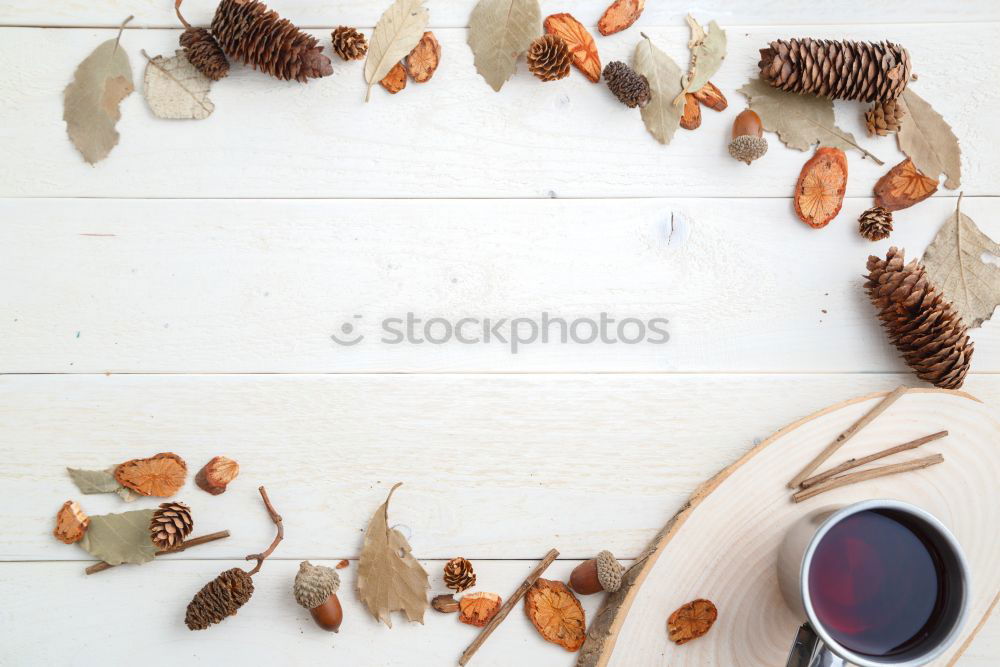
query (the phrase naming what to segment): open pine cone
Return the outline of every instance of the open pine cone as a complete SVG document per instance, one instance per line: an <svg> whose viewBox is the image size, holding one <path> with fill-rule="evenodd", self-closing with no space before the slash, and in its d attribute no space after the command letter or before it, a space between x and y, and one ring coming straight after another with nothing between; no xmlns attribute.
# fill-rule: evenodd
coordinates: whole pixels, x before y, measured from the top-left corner
<svg viewBox="0 0 1000 667"><path fill-rule="evenodd" d="M559 35L547 34L534 39L529 48L526 57L529 70L537 77L543 81L551 81L561 79L569 75L572 58L567 44Z"/></svg>
<svg viewBox="0 0 1000 667"><path fill-rule="evenodd" d="M460 557L456 557L445 564L443 577L445 585L449 588L457 592L461 592L475 585L476 581L476 575L473 570L471 562L464 558Z"/></svg>
<svg viewBox="0 0 1000 667"><path fill-rule="evenodd" d="M888 237L892 231L892 212L880 206L875 206L862 213L859 219L859 232L865 238L870 241L877 241L882 240Z"/></svg>
<svg viewBox="0 0 1000 667"><path fill-rule="evenodd" d="M345 26L339 26L332 33L332 39L333 51L341 58L346 61L353 60L358 60L364 58L367 52L368 44L364 35L356 29Z"/></svg>
<svg viewBox="0 0 1000 667"><path fill-rule="evenodd" d="M905 113L903 106L898 104L897 100L890 100L885 102L877 103L865 113L866 126L869 135L875 135L884 136L890 133L899 132Z"/></svg>
<svg viewBox="0 0 1000 667"><path fill-rule="evenodd" d="M151 541L160 549L166 550L181 544L184 540L193 530L193 521L190 508L185 504L178 502L163 503L154 512L150 524Z"/></svg>

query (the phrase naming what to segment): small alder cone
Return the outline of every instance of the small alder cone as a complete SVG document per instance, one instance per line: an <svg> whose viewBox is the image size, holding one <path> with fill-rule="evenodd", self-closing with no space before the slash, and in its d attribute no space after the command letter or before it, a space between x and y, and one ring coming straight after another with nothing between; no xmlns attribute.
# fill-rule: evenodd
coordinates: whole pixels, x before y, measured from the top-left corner
<svg viewBox="0 0 1000 667"><path fill-rule="evenodd" d="M252 577L245 571L239 568L233 568L222 573L203 587L194 597L187 607L185 618L185 623L190 630L203 630L235 614L251 597L254 591Z"/></svg>
<svg viewBox="0 0 1000 667"><path fill-rule="evenodd" d="M569 75L572 59L569 49L563 39L557 35L551 34L546 34L537 38L531 43L526 56L529 71L543 81L550 81L562 79Z"/></svg>
<svg viewBox="0 0 1000 667"><path fill-rule="evenodd" d="M732 139L728 147L728 151L733 158L749 165L754 161L766 154L768 147L767 141L763 137L763 126L759 115L750 109L746 109L739 114L734 121L732 132Z"/></svg>
<svg viewBox="0 0 1000 667"><path fill-rule="evenodd" d="M883 102L876 103L873 107L866 111L865 116L867 131L870 136L875 134L882 136L899 131L905 112L904 108L894 99Z"/></svg>
<svg viewBox="0 0 1000 667"><path fill-rule="evenodd" d="M295 80L305 83L311 78L323 77L332 74L331 60L322 54L322 48L315 37L301 31L293 24L257 0L222 0L216 10L211 29L220 46L227 55L263 72L282 80Z"/></svg>
<svg viewBox="0 0 1000 667"><path fill-rule="evenodd" d="M239 464L235 461L226 457L216 456L209 461L197 474L195 480L199 488L213 495L219 495L225 492L229 483L233 481L239 474Z"/></svg>
<svg viewBox="0 0 1000 667"><path fill-rule="evenodd" d="M624 569L610 551L603 550L596 557L580 564L572 571L569 583L570 588L575 592L582 595L588 595L602 591L613 592L617 591L621 585Z"/></svg>
<svg viewBox="0 0 1000 667"><path fill-rule="evenodd" d="M807 38L771 41L769 48L760 50L761 59L759 65L761 78L775 87L789 92L810 94L837 99L854 100L873 103L894 100L903 92L911 76L910 58L906 49L897 44L886 42L876 43L852 41L815 40Z"/></svg>
<svg viewBox="0 0 1000 667"><path fill-rule="evenodd" d="M314 620L323 629L338 633L343 617L343 611L336 594L339 589L340 577L334 569L323 566L314 566L308 561L303 561L295 578L293 586L293 594L299 605L309 609Z"/></svg>
<svg viewBox="0 0 1000 667"><path fill-rule="evenodd" d="M55 537L64 543L70 544L80 541L88 528L90 519L82 509L79 504L74 501L66 501L56 515L56 525L53 533Z"/></svg>
<svg viewBox="0 0 1000 667"><path fill-rule="evenodd" d="M859 231L862 236L871 242L882 240L888 237L892 231L892 212L880 206L875 206L863 212L859 218Z"/></svg>
<svg viewBox="0 0 1000 667"><path fill-rule="evenodd" d="M639 74L622 61L614 61L607 64L603 71L603 76L608 87L618 100L630 108L644 107L651 101L651 93L647 78Z"/></svg>
<svg viewBox="0 0 1000 667"><path fill-rule="evenodd" d="M459 593L474 586L476 582L476 575L473 569L472 563L466 559L461 557L457 557L452 559L445 564L443 577L445 585Z"/></svg>
<svg viewBox="0 0 1000 667"><path fill-rule="evenodd" d="M196 69L212 81L218 81L228 75L230 66L221 48L208 30L203 28L188 27L180 36L179 43L184 48L185 56Z"/></svg>
<svg viewBox="0 0 1000 667"><path fill-rule="evenodd" d="M366 38L363 34L354 28L345 26L339 26L332 33L332 39L333 51L342 59L346 61L363 59L367 53L368 45Z"/></svg>
<svg viewBox="0 0 1000 667"><path fill-rule="evenodd" d="M162 550L168 550L182 543L193 530L193 521L190 509L187 505L177 502L168 502L160 505L154 512L149 525L152 543Z"/></svg>
<svg viewBox="0 0 1000 667"><path fill-rule="evenodd" d="M918 377L940 388L957 389L961 387L969 368L973 351L973 343L969 340L968 329L959 315L937 290L927 277L923 266L915 260L905 264L903 252L891 246L885 260L871 255L867 263L868 274L865 288L891 341Z"/></svg>

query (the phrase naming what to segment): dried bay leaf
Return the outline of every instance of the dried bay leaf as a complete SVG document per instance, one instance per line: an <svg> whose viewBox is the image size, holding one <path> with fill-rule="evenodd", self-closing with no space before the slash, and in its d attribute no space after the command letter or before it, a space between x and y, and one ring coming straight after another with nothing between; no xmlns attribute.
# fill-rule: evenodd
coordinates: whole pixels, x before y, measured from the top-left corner
<svg viewBox="0 0 1000 667"><path fill-rule="evenodd" d="M541 12L538 0L479 0L470 15L467 41L474 55L474 63L477 71L495 91L499 91L506 81L514 74L518 57L526 51L534 38L541 33Z"/></svg>
<svg viewBox="0 0 1000 667"><path fill-rule="evenodd" d="M911 159L918 170L931 178L936 179L944 172L946 179L944 183L945 188L954 189L959 188L961 177L961 152L957 138L949 124L924 100L907 86L897 103L902 105L906 113L900 129L897 134L897 143L901 151Z"/></svg>
<svg viewBox="0 0 1000 667"><path fill-rule="evenodd" d="M148 63L145 71L143 93L152 112L159 118L172 119L191 119L200 120L206 118L214 111L215 105L208 97L211 85L211 80L195 68L181 50L177 50L173 57L158 56L151 58L143 51Z"/></svg>
<svg viewBox="0 0 1000 667"><path fill-rule="evenodd" d="M78 543L82 548L95 557L111 565L119 565L123 563L140 564L153 560L157 549L150 539L149 525L155 510L145 509L113 514L109 514L90 517L90 523L84 537Z"/></svg>
<svg viewBox="0 0 1000 667"><path fill-rule="evenodd" d="M113 474L115 467L105 470L89 470L66 468L73 482L83 494L115 493L120 486Z"/></svg>
<svg viewBox="0 0 1000 667"><path fill-rule="evenodd" d="M409 620L423 622L424 613L428 605L426 592L430 587L427 573L412 555L410 546L405 538L399 531L389 528L387 514L388 505L394 492L402 483L397 483L391 489L386 500L376 511L368 524L358 564L357 587L360 598L375 618L392 628L391 611L403 611Z"/></svg>
<svg viewBox="0 0 1000 667"><path fill-rule="evenodd" d="M1000 245L984 234L972 219L960 211L961 195L955 213L949 217L925 251L921 261L929 277L958 311L968 327L973 328L990 319L995 309L1000 303L1000 266L981 261L984 254L1000 257Z"/></svg>
<svg viewBox="0 0 1000 667"><path fill-rule="evenodd" d="M126 503L132 502L144 496L124 486L119 486L114 492Z"/></svg>
<svg viewBox="0 0 1000 667"><path fill-rule="evenodd" d="M87 163L93 164L105 158L119 141L119 134L115 127L120 117L120 102L134 90L131 67L128 57L120 45L122 31L129 18L122 25L116 38L105 41L80 63L75 72L73 81L64 90L64 119L69 137Z"/></svg>
<svg viewBox="0 0 1000 667"><path fill-rule="evenodd" d="M761 79L753 79L738 90L748 98L750 108L760 116L765 130L777 133L780 140L790 148L806 151L816 144L848 150L857 149L880 165L884 163L857 144L853 135L836 126L832 99L786 92L773 87Z"/></svg>
<svg viewBox="0 0 1000 667"><path fill-rule="evenodd" d="M365 79L368 84L365 101L369 101L372 88L382 80L389 72L396 65L413 50L423 36L429 17L429 12L423 5L424 0L396 0L382 15L376 24L370 41L365 64Z"/></svg>
<svg viewBox="0 0 1000 667"><path fill-rule="evenodd" d="M682 106L673 105L672 101L682 90L682 72L670 57L654 45L644 33L643 39L637 44L633 59L633 67L636 72L647 77L652 98L647 105L641 108L641 116L648 131L662 144L668 144L679 126L683 110Z"/></svg>
<svg viewBox="0 0 1000 667"><path fill-rule="evenodd" d="M689 14L686 18L691 31L691 38L688 44L691 54L688 72L685 78L684 92L693 92L698 91L705 86L718 70L726 54L727 44L726 33L713 20L709 23L707 33L693 17ZM683 101L679 96L675 103Z"/></svg>

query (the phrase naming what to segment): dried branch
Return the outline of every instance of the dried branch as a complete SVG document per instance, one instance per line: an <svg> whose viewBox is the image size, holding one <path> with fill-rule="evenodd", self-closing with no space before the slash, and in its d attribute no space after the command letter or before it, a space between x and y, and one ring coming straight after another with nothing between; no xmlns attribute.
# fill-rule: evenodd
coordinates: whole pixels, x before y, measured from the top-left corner
<svg viewBox="0 0 1000 667"><path fill-rule="evenodd" d="M932 441L945 437L950 433L946 429L878 452L861 458L852 458L827 471L804 480L800 485L804 489L814 486L846 471L901 452L910 450Z"/></svg>
<svg viewBox="0 0 1000 667"><path fill-rule="evenodd" d="M231 532L224 530L189 539L168 549L160 550L154 554L158 556L181 552L189 548L217 540L229 537ZM85 573L89 575L104 571L117 566L102 561L91 565L85 569Z"/></svg>
<svg viewBox="0 0 1000 667"><path fill-rule="evenodd" d="M251 554L246 556L245 560L257 560L257 564L249 573L251 576L257 573L261 568L264 561L275 549L282 540L284 536L282 518L276 511L270 501L264 486L260 486L259 491L271 519L275 524L277 529L276 536L266 551L258 554Z"/></svg>
<svg viewBox="0 0 1000 667"><path fill-rule="evenodd" d="M924 468L943 462L945 458L940 454L935 454L930 456L901 463L887 465L847 474L831 479L826 482L798 492L792 496L793 501L797 503L828 491L854 483L881 477Z"/></svg>

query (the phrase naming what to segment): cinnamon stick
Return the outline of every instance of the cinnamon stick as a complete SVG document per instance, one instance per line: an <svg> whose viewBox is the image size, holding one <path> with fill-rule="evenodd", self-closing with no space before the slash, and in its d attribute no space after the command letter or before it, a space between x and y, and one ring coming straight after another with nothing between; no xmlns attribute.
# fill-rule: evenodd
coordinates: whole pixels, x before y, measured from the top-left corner
<svg viewBox="0 0 1000 667"><path fill-rule="evenodd" d="M814 486L846 471L895 454L913 449L927 443L944 437L950 434L946 429L875 453L861 458L852 458L825 472L809 478L801 482L800 486L804 489Z"/></svg>
<svg viewBox="0 0 1000 667"><path fill-rule="evenodd" d="M945 458L940 454L935 454L930 456L905 462L887 465L847 474L836 477L807 489L799 491L792 496L793 501L797 503L828 491L854 483L876 478L928 467L943 462Z"/></svg>
<svg viewBox="0 0 1000 667"><path fill-rule="evenodd" d="M171 548L157 551L155 555L158 556L180 552L186 550L187 548L229 537L231 532L224 530L189 539ZM102 561L91 565L85 569L85 573L89 575L104 571L117 566Z"/></svg>
<svg viewBox="0 0 1000 667"><path fill-rule="evenodd" d="M817 456L798 474L788 483L788 487L793 489L799 487L803 480L811 476L819 466L828 459L841 447L863 428L877 417L889 407L909 389L904 386L899 386L887 395L867 413L844 431Z"/></svg>
<svg viewBox="0 0 1000 667"><path fill-rule="evenodd" d="M536 566L522 583L501 607L494 617L485 625L477 637L462 654L458 662L460 666L466 665L480 647L505 618L531 587L558 556L559 552L555 549L551 549L540 563Z"/></svg>

